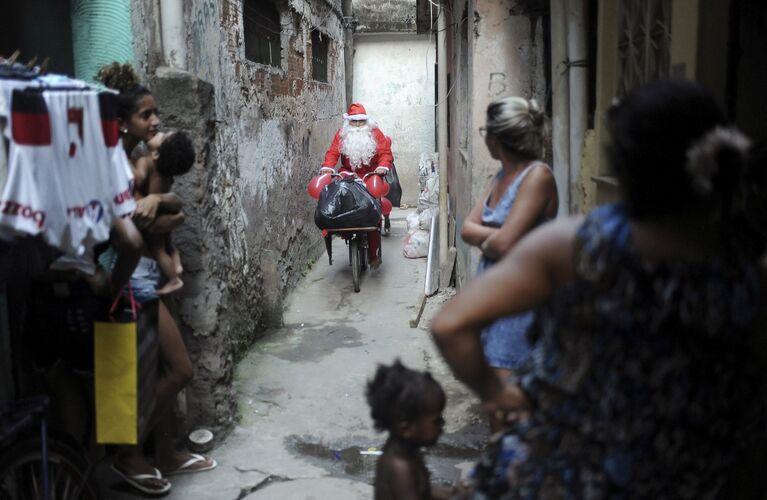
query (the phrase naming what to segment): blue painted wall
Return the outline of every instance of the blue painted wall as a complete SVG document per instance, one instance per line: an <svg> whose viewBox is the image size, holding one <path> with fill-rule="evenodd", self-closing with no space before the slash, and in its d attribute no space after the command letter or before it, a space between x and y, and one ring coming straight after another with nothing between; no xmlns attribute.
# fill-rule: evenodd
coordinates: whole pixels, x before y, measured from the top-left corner
<svg viewBox="0 0 767 500"><path fill-rule="evenodd" d="M75 74L77 78L88 81L92 81L99 68L103 65L115 61L122 63L134 63L133 39L130 4L130 0L71 0L71 16Z"/></svg>

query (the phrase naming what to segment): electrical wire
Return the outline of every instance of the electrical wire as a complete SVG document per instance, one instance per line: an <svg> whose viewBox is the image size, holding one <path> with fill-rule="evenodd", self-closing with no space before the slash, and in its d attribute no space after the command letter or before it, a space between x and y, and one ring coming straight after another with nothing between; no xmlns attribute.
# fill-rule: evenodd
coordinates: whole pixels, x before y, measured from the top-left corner
<svg viewBox="0 0 767 500"><path fill-rule="evenodd" d="M428 61L429 53L431 50L431 41L432 33L439 33L455 27L460 26L467 21L468 16L465 16L461 21L452 23L441 30L433 30L434 21L438 21L440 16L445 15L444 11L447 10L441 4L437 4L432 0L428 0L431 5L439 8L436 20L433 17L433 11L430 7L430 25L428 46L425 58L425 62L427 73L426 83L428 84L429 66ZM436 108L443 104L449 97L457 82L457 78L449 88L448 91L443 99L434 105L427 105Z"/></svg>
<svg viewBox="0 0 767 500"><path fill-rule="evenodd" d="M443 100L432 106L434 107L438 107L444 103L449 97L451 93L457 82L457 78L452 84L448 91Z"/></svg>

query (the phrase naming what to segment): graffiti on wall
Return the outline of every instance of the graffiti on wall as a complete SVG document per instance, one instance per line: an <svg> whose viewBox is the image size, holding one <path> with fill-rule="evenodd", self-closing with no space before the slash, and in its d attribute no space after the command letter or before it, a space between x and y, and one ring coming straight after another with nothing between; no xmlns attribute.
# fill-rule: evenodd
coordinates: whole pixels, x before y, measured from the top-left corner
<svg viewBox="0 0 767 500"><path fill-rule="evenodd" d="M502 72L494 72L490 74L488 88L488 96L494 98L506 93L508 87L507 84L506 74Z"/></svg>
<svg viewBox="0 0 767 500"><path fill-rule="evenodd" d="M211 54L207 51L212 50L216 52L218 45L208 43L208 38L211 34L219 31L215 29L218 19L218 12L216 0L201 0L195 4L192 12L191 23L191 31L193 60L199 75L210 78L208 74L211 69Z"/></svg>

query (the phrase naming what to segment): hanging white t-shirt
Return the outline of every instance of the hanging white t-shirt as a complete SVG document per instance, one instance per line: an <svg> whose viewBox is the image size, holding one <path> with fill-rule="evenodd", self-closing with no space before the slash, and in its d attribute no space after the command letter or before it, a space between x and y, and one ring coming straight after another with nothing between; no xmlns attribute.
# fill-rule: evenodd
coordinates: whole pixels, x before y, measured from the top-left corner
<svg viewBox="0 0 767 500"><path fill-rule="evenodd" d="M13 95L8 181L0 201L6 208L0 212L0 226L28 234L42 234L47 243L60 249L70 256L82 256L94 243L108 239L112 219L132 212L136 207L132 196L133 176L117 133L116 94L91 91L34 90L16 91Z"/></svg>
<svg viewBox="0 0 767 500"><path fill-rule="evenodd" d="M47 206L57 203L64 205L62 197L53 193L53 199L45 200L46 190L38 188L48 183L44 174L42 165L51 165L55 163L54 151L51 147L51 121L44 99L39 92L21 91L17 89L12 91L12 97L8 106L9 131L8 174L0 202L0 225L5 233L18 233L36 235L43 232L48 222ZM51 183L52 191L59 186L55 183Z"/></svg>

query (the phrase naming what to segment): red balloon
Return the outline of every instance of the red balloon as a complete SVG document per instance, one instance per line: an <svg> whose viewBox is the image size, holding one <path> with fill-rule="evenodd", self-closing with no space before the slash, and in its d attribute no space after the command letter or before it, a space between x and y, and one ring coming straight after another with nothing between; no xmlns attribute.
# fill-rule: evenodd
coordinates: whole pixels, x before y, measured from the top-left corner
<svg viewBox="0 0 767 500"><path fill-rule="evenodd" d="M382 212L384 216L388 216L391 212L393 206L391 201L387 198L382 196L381 200Z"/></svg>
<svg viewBox="0 0 767 500"><path fill-rule="evenodd" d="M307 187L308 194L314 199L318 199L322 190L332 181L332 176L329 174L322 174L311 179Z"/></svg>
<svg viewBox="0 0 767 500"><path fill-rule="evenodd" d="M365 181L367 189L375 198L379 198L386 195L389 191L389 184L378 175L370 175Z"/></svg>

